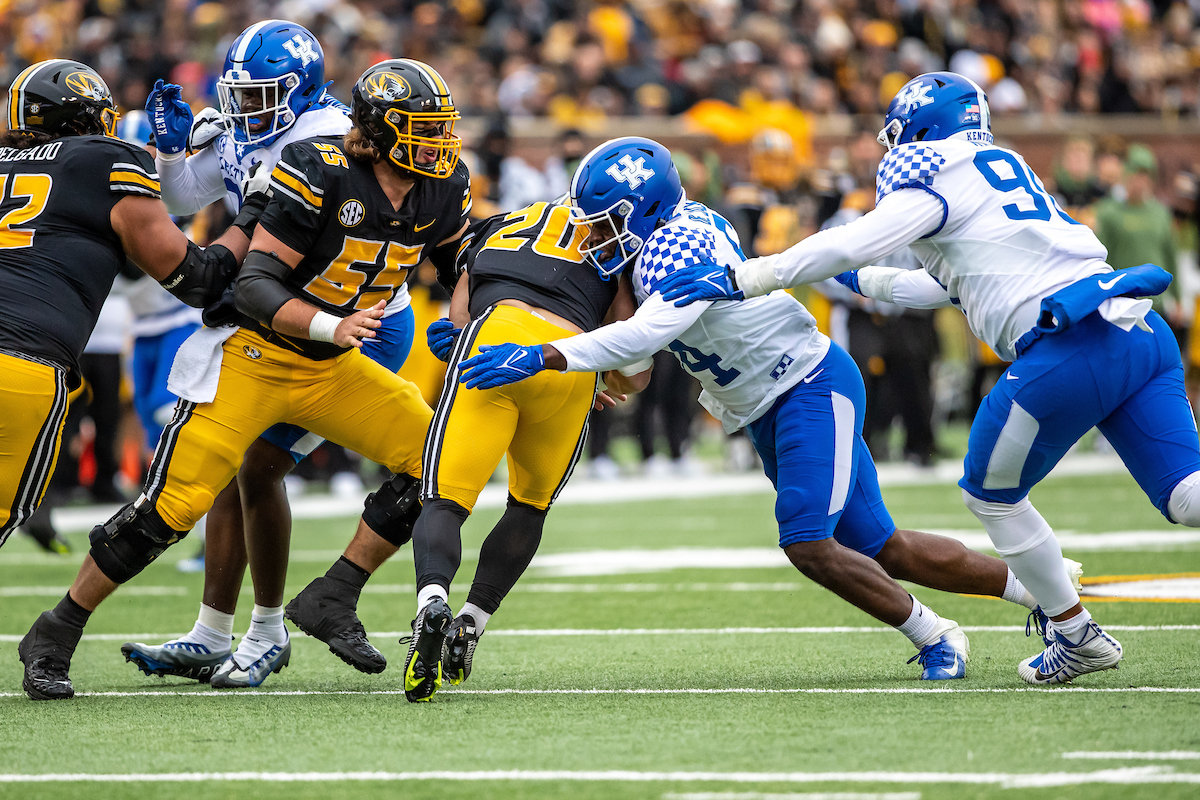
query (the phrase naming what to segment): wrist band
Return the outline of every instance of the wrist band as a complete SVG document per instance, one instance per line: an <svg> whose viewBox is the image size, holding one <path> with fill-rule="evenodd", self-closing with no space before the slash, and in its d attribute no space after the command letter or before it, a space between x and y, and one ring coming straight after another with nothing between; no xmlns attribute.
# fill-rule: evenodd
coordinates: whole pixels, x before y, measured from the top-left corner
<svg viewBox="0 0 1200 800"><path fill-rule="evenodd" d="M341 319L336 316L323 311L317 311L310 322L309 337L312 341L334 342L334 333Z"/></svg>
<svg viewBox="0 0 1200 800"><path fill-rule="evenodd" d="M653 364L653 358L649 357L628 365L617 369L622 376L631 377L651 368Z"/></svg>

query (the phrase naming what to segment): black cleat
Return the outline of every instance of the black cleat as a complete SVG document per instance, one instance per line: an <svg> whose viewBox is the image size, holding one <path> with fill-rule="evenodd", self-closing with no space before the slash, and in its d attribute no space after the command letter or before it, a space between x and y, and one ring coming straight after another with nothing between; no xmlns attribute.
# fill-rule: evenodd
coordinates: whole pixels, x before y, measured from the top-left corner
<svg viewBox="0 0 1200 800"><path fill-rule="evenodd" d="M36 525L28 523L21 529L45 552L58 555L65 555L71 552L71 545L50 525Z"/></svg>
<svg viewBox="0 0 1200 800"><path fill-rule="evenodd" d="M285 607L284 616L301 631L327 644L331 652L359 671L370 674L382 673L387 667L386 658L368 641L364 626L357 617L355 605L344 583L322 576L313 581Z"/></svg>
<svg viewBox="0 0 1200 800"><path fill-rule="evenodd" d="M442 656L443 673L451 685L458 685L464 682L471 673L473 657L479 637L474 617L465 613L452 621L449 634L445 638Z"/></svg>
<svg viewBox="0 0 1200 800"><path fill-rule="evenodd" d="M413 635L406 638L409 644L404 682L405 695L409 702L428 702L441 686L442 678L442 665L441 661L443 646L452 621L452 613L446 601L440 598L435 598L420 610L413 622Z"/></svg>
<svg viewBox="0 0 1200 800"><path fill-rule="evenodd" d="M57 618L51 610L41 614L18 646L18 655L24 666L23 689L32 700L70 699L75 695L68 673L72 656L82 634L82 629L64 623Z"/></svg>

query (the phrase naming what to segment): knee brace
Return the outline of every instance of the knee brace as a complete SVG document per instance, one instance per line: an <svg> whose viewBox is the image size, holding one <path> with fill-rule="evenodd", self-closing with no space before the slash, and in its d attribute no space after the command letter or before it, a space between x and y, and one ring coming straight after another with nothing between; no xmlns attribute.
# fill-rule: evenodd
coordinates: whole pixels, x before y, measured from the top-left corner
<svg viewBox="0 0 1200 800"><path fill-rule="evenodd" d="M398 548L412 539L412 532L421 511L420 490L420 480L405 474L395 474L376 492L370 493L366 499L362 520L379 536Z"/></svg>
<svg viewBox="0 0 1200 800"><path fill-rule="evenodd" d="M90 554L102 572L112 581L122 585L137 575L171 545L185 537L188 532L175 531L163 520L150 502L143 499L124 508L103 525L95 527L89 534Z"/></svg>
<svg viewBox="0 0 1200 800"><path fill-rule="evenodd" d="M1167 506L1169 517L1172 521L1189 527L1200 527L1200 472L1196 472L1182 479L1171 492Z"/></svg>
<svg viewBox="0 0 1200 800"><path fill-rule="evenodd" d="M997 554L1002 557L1018 555L1037 547L1053 535L1052 529L1026 497L1014 504L987 502L963 490L964 503L979 519L992 542Z"/></svg>

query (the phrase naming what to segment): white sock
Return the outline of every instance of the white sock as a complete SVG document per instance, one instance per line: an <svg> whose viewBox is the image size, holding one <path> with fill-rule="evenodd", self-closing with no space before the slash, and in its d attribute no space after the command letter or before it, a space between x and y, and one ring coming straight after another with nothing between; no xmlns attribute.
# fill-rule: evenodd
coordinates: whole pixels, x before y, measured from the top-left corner
<svg viewBox="0 0 1200 800"><path fill-rule="evenodd" d="M1067 638L1074 643L1078 643L1082 638L1082 633L1093 618L1091 616L1086 607L1073 617L1062 622L1052 621L1050 623L1053 629L1057 632L1062 634Z"/></svg>
<svg viewBox="0 0 1200 800"><path fill-rule="evenodd" d="M456 616L469 615L474 619L476 626L476 635L480 635L483 633L491 614L482 610L483 609L472 603L466 602Z"/></svg>
<svg viewBox="0 0 1200 800"><path fill-rule="evenodd" d="M448 589L436 584L430 584L421 589L418 593L417 600L417 605L418 613L430 603L435 598L440 598L444 601L448 601Z"/></svg>
<svg viewBox="0 0 1200 800"><path fill-rule="evenodd" d="M937 642L940 619L938 615L911 595L913 606L909 617L904 623L897 627L898 631L905 635L916 647L921 648Z"/></svg>
<svg viewBox="0 0 1200 800"><path fill-rule="evenodd" d="M1009 568L1006 586L1001 599L1014 603L1022 605L1031 610L1037 606L1037 601L1033 596L1024 586Z"/></svg>
<svg viewBox="0 0 1200 800"><path fill-rule="evenodd" d="M205 646L214 653L228 652L231 648L231 644L234 621L234 615L221 612L204 604L201 604L197 621L190 633L181 638L186 641L196 642Z"/></svg>
<svg viewBox="0 0 1200 800"><path fill-rule="evenodd" d="M283 607L266 607L255 604L252 614L251 623L243 640L247 637L274 644L282 645L289 640L283 622Z"/></svg>

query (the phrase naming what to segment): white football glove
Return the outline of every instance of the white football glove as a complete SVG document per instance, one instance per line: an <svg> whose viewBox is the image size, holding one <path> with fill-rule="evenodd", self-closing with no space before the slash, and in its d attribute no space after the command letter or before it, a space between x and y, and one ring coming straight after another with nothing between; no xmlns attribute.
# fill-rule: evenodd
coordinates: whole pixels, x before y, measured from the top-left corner
<svg viewBox="0 0 1200 800"><path fill-rule="evenodd" d="M218 136L226 131L224 118L220 111L211 107L207 107L195 115L192 127L189 134L187 144L187 152L192 153L198 152L206 148L213 143Z"/></svg>
<svg viewBox="0 0 1200 800"><path fill-rule="evenodd" d="M241 194L243 198L249 198L254 195L261 194L268 198L272 196L270 181L272 171L263 167L263 162L259 161L252 165L245 178L240 185Z"/></svg>

